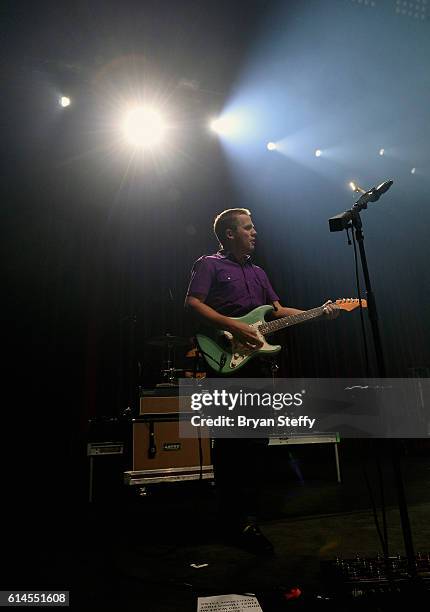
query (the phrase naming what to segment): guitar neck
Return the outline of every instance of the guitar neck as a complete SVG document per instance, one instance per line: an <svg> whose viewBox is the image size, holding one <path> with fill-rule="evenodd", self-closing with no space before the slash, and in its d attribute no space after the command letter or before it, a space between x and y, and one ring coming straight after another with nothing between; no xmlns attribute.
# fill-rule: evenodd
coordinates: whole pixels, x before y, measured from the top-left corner
<svg viewBox="0 0 430 612"><path fill-rule="evenodd" d="M260 325L259 329L264 336L275 332L287 327L290 327L314 319L321 317L324 313L324 306L319 306L319 307L293 315L289 315Z"/></svg>

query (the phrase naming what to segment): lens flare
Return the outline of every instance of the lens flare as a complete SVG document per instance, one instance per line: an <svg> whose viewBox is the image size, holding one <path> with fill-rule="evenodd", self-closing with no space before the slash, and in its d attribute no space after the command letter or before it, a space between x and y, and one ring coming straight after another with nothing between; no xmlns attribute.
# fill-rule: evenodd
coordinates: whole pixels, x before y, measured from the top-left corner
<svg viewBox="0 0 430 612"><path fill-rule="evenodd" d="M124 121L123 128L124 136L129 143L140 148L149 148L161 144L164 139L166 133L167 127L166 123L161 114L156 110L150 107L137 107L129 111Z"/></svg>

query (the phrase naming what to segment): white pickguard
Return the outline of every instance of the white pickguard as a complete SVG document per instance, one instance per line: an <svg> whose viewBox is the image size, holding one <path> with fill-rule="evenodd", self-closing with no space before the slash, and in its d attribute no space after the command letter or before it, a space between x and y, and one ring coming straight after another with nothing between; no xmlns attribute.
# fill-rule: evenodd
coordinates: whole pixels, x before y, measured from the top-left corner
<svg viewBox="0 0 430 612"><path fill-rule="evenodd" d="M258 339L262 341L263 345L257 349L250 348L245 346L239 341L228 331L224 331L225 336L231 341L231 354L230 367L234 369L240 365L247 357L262 351L267 352L271 352L275 349L269 344L268 344L265 338L258 329L259 326L263 324L263 321L256 321L249 326L256 329Z"/></svg>

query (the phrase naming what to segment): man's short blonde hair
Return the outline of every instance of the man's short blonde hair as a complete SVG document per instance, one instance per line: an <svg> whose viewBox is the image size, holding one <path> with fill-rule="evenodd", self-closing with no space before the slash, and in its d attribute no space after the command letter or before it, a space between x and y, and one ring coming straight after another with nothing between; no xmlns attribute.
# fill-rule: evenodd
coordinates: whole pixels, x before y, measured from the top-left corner
<svg viewBox="0 0 430 612"><path fill-rule="evenodd" d="M221 246L224 246L227 228L228 229L236 230L238 224L237 220L240 215L246 215L251 216L251 212L245 208L233 208L231 209L227 209L223 211L215 217L213 227L214 232Z"/></svg>

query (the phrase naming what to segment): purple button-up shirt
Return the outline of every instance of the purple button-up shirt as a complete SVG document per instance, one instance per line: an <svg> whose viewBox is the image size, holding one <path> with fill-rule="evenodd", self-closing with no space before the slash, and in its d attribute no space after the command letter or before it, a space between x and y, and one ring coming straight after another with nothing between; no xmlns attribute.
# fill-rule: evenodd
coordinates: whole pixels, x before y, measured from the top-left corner
<svg viewBox="0 0 430 612"><path fill-rule="evenodd" d="M236 317L246 314L254 308L280 300L278 296L273 289L264 270L252 263L250 258L242 265L230 254L221 253L200 257L194 264L188 289L187 296L193 296L203 299L205 303L221 314Z"/></svg>

